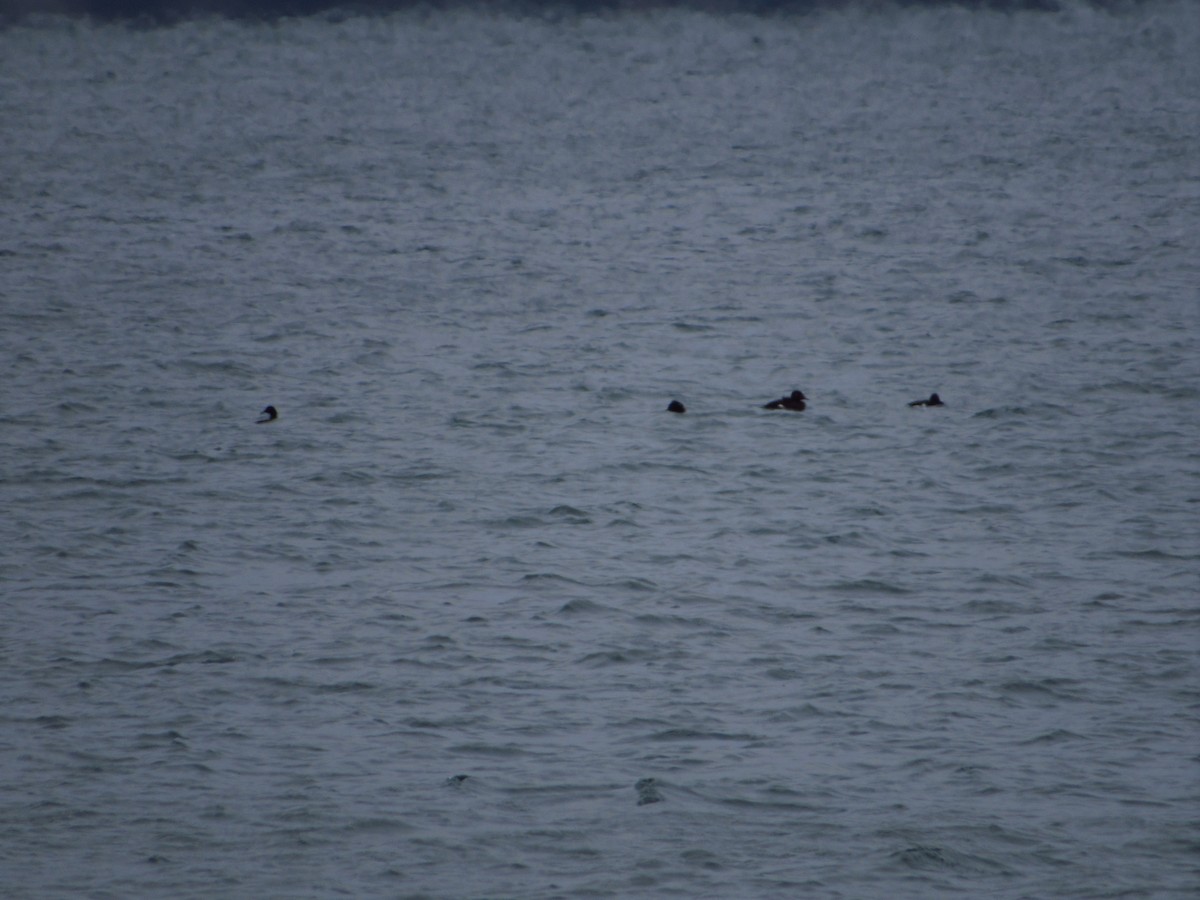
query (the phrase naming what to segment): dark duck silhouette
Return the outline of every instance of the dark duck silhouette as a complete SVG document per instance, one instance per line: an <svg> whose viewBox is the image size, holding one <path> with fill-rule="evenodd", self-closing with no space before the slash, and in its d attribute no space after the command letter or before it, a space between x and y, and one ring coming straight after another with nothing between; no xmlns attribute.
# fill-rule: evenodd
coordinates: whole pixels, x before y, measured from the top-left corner
<svg viewBox="0 0 1200 900"><path fill-rule="evenodd" d="M675 413L682 414L686 412L686 407L680 402L676 400L672 400L666 410Z"/></svg>
<svg viewBox="0 0 1200 900"><path fill-rule="evenodd" d="M913 407L931 407L944 406L944 404L937 393L932 393L928 399L909 402L908 406Z"/></svg>
<svg viewBox="0 0 1200 900"><path fill-rule="evenodd" d="M268 405L262 412L256 422L256 423L260 424L272 421L278 418L278 413L276 409L273 405Z"/></svg>
<svg viewBox="0 0 1200 900"><path fill-rule="evenodd" d="M785 409L795 411L802 411L806 409L805 396L800 390L793 390L789 396L775 400L765 404L763 408L768 410Z"/></svg>

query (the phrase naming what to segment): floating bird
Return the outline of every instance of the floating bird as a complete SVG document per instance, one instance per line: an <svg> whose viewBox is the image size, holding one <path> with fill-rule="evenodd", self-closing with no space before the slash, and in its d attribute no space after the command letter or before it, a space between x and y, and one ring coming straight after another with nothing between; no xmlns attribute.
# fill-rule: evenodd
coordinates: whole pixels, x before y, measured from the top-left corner
<svg viewBox="0 0 1200 900"><path fill-rule="evenodd" d="M914 407L927 407L944 406L944 404L937 393L932 393L928 399L924 400L918 400L910 402L907 406Z"/></svg>
<svg viewBox="0 0 1200 900"><path fill-rule="evenodd" d="M802 411L806 409L805 399L807 399L801 391L797 390L793 390L789 396L765 404L763 408L771 410L780 409L784 409L796 411Z"/></svg>
<svg viewBox="0 0 1200 900"><path fill-rule="evenodd" d="M268 405L262 412L256 422L256 423L260 424L272 421L278 418L278 413L276 409L273 405Z"/></svg>
<svg viewBox="0 0 1200 900"><path fill-rule="evenodd" d="M686 407L680 402L676 400L672 400L666 410L675 413L682 414L686 412Z"/></svg>

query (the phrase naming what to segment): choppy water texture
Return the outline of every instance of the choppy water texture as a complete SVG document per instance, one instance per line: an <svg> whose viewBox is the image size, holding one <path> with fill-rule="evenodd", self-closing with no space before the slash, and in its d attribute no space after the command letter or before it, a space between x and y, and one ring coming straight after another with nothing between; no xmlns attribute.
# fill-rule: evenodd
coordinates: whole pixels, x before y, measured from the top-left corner
<svg viewBox="0 0 1200 900"><path fill-rule="evenodd" d="M0 877L6 897L1195 897L1198 883L1197 635L1200 353L1200 22L1191 3L1156 2L1115 14L1080 5L1056 13L874 8L771 17L694 11L518 17L469 8L251 23L208 18L162 29L40 18L0 31L0 507ZM796 387L811 399L802 414L760 408ZM945 408L908 408L936 390Z"/></svg>

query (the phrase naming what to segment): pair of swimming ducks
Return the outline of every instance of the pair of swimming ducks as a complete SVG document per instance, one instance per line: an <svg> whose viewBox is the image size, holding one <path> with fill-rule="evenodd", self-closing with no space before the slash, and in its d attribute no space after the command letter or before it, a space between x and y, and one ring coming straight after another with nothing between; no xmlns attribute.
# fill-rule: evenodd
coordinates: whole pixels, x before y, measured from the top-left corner
<svg viewBox="0 0 1200 900"><path fill-rule="evenodd" d="M800 390L793 390L790 395L764 404L763 409L774 410L782 409L796 411L802 411L806 409L806 397ZM928 399L911 401L908 405L912 407L927 407L944 406L937 393L932 393ZM681 414L686 412L686 407L680 402L673 399L668 406L667 411Z"/></svg>

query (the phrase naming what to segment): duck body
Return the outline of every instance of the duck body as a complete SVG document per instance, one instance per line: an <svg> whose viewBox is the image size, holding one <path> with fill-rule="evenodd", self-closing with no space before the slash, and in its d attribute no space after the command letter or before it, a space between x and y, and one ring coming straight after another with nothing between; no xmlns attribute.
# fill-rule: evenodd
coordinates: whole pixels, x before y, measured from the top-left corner
<svg viewBox="0 0 1200 900"><path fill-rule="evenodd" d="M256 422L257 424L261 424L273 421L278 418L278 413L276 409L273 405L268 405L262 412Z"/></svg>
<svg viewBox="0 0 1200 900"><path fill-rule="evenodd" d="M913 401L908 404L911 407L936 407L945 405L937 393L932 393L928 399Z"/></svg>
<svg viewBox="0 0 1200 900"><path fill-rule="evenodd" d="M772 410L783 409L795 411L802 411L806 409L806 397L800 390L793 390L789 396L768 402L762 408Z"/></svg>
<svg viewBox="0 0 1200 900"><path fill-rule="evenodd" d="M667 407L667 411L679 414L686 413L686 408L680 401L672 400Z"/></svg>

